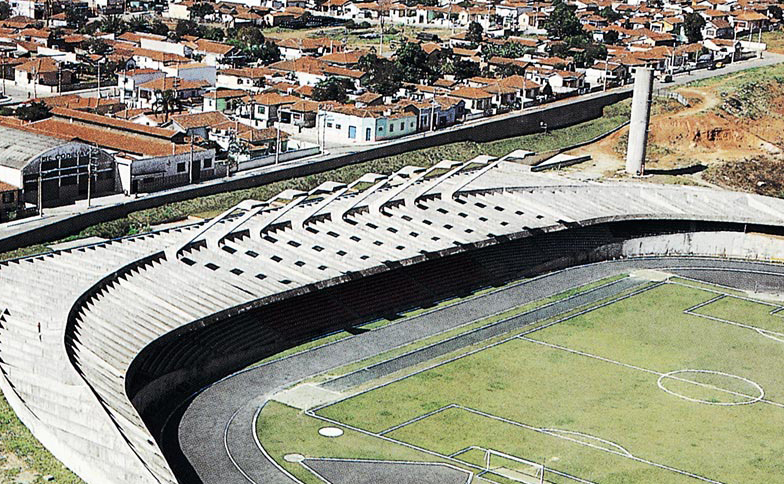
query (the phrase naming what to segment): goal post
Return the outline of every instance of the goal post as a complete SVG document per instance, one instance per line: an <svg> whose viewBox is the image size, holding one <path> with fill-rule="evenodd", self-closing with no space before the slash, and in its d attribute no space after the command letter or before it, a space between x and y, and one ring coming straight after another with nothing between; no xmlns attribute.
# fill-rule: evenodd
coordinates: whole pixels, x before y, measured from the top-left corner
<svg viewBox="0 0 784 484"><path fill-rule="evenodd" d="M544 464L539 463L491 449L484 449L484 456L485 472L496 474L513 481L529 484L544 484L545 468Z"/></svg>

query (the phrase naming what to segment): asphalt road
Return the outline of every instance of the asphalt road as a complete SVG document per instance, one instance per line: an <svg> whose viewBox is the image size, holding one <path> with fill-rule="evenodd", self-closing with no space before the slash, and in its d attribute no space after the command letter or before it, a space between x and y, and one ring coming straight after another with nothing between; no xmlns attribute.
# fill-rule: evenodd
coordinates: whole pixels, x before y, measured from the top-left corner
<svg viewBox="0 0 784 484"><path fill-rule="evenodd" d="M255 419L258 411L270 397L280 390L300 381L332 369L488 316L500 311L522 305L603 278L642 269L659 269L747 289L766 287L784 287L784 266L762 263L694 258L648 258L611 261L580 266L549 274L397 323L232 375L203 390L187 407L179 423L179 442L182 450L202 482L211 484L284 483L297 482L268 458L255 439Z"/></svg>

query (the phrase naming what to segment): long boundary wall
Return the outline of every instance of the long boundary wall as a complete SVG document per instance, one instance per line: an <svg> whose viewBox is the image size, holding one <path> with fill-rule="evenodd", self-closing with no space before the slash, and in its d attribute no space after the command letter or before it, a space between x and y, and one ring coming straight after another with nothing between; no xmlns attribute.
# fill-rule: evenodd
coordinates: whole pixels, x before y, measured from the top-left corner
<svg viewBox="0 0 784 484"><path fill-rule="evenodd" d="M435 146L464 141L486 142L540 132L540 122L546 122L549 129L556 129L595 119L601 116L605 107L629 97L629 89L591 95L584 99L577 98L561 103L539 107L535 111L503 116L497 119L490 118L484 122L419 137L401 139L384 145L311 163L300 164L265 173L208 182L172 192L161 192L116 205L98 208L0 239L0 252L10 251L22 247L64 238L95 224L123 217L132 212L156 207L169 203L236 190L250 188L282 180L314 174L349 165Z"/></svg>

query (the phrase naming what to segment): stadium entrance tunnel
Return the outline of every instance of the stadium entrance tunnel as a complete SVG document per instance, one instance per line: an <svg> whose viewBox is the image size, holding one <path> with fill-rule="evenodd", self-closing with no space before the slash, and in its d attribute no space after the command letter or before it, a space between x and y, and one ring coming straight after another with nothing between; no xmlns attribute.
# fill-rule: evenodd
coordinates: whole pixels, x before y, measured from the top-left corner
<svg viewBox="0 0 784 484"><path fill-rule="evenodd" d="M280 294L269 300L257 301L248 306L228 309L170 332L148 344L133 360L126 375L126 393L157 442L180 482L201 482L179 447L178 425L189 401L203 388L233 373L285 350L334 332L353 328L380 318L397 319L403 311L434 306L441 301L469 295L477 290L573 266L622 257L623 241L642 237L679 233L714 232L752 232L783 235L781 227L749 226L743 224L666 220L637 220L618 222L609 222L518 238L498 237L497 243L480 247L462 247L462 251L450 255L432 254L423 262L407 265L389 263L386 270L367 275L353 274L342 282L326 287L309 286L303 294L294 295Z"/></svg>

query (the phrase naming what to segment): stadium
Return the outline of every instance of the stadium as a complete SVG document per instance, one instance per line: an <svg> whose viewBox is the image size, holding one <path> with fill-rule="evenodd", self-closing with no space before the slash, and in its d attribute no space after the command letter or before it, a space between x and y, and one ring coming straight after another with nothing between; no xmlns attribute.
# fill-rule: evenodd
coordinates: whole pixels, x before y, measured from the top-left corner
<svg viewBox="0 0 784 484"><path fill-rule="evenodd" d="M21 420L58 459L88 483L396 482L400 483L723 482L771 481L784 475L779 465L784 383L777 369L784 339L781 307L773 296L782 286L783 267L775 258L784 252L784 200L696 187L627 182L581 182L531 170L512 154L501 158L481 157L465 162L443 161L430 168L407 167L389 176L368 174L350 184L326 183L309 192L286 191L266 201L246 201L210 221L3 262L0 329L0 388Z"/></svg>

